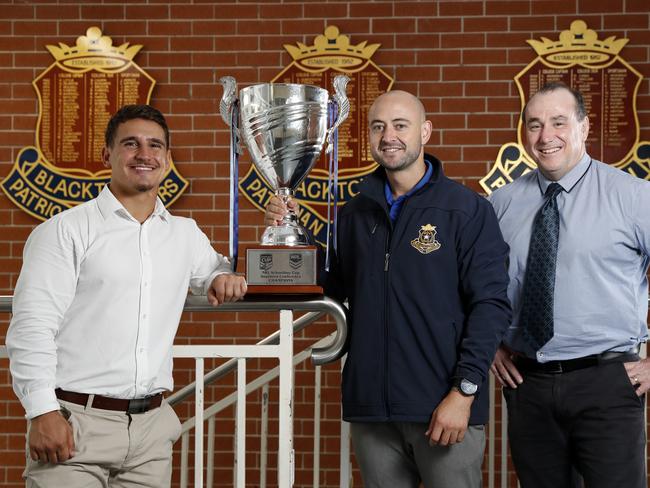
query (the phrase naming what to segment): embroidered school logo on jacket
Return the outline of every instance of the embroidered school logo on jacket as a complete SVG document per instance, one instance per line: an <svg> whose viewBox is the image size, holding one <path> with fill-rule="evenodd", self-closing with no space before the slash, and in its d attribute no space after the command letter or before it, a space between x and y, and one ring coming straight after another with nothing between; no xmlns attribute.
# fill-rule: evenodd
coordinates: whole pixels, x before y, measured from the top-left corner
<svg viewBox="0 0 650 488"><path fill-rule="evenodd" d="M419 231L419 236L411 241L411 245L421 253L426 254L439 249L441 245L436 239L436 227L426 223Z"/></svg>

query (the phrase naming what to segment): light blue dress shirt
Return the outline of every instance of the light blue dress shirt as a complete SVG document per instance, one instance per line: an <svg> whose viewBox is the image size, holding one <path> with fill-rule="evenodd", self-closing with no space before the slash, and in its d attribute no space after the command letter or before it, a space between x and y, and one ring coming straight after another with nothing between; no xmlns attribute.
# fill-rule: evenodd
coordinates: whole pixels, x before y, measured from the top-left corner
<svg viewBox="0 0 650 488"><path fill-rule="evenodd" d="M510 247L509 284L508 293L513 309L513 322L504 338L504 343L511 348L541 362L571 359L609 351L625 351L647 340L648 283L647 276L650 242L650 183L595 160L586 155L558 182L564 189L557 197L560 216L560 227L554 300L554 337L538 351L534 351L524 340L519 329L518 319L521 310L523 286L533 219L544 200L544 192L551 182L536 170L524 175L512 183L494 192L489 198L496 212L504 238Z"/></svg>

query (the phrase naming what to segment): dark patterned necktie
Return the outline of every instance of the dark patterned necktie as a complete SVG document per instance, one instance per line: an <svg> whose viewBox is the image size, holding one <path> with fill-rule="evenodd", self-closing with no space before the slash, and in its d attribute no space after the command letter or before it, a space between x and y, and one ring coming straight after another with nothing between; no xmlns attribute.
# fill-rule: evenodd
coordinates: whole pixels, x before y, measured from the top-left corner
<svg viewBox="0 0 650 488"><path fill-rule="evenodd" d="M547 189L545 195L546 200L534 219L525 275L520 322L524 339L537 351L553 337L553 311L556 263L559 233L559 213L556 198L563 188L557 183L551 183Z"/></svg>

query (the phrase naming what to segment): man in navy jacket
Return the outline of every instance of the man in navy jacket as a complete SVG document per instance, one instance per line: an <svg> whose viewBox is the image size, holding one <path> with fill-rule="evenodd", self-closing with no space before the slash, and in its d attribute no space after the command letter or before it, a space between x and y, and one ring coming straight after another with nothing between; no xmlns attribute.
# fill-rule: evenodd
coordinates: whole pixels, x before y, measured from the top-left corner
<svg viewBox="0 0 650 488"><path fill-rule="evenodd" d="M440 161L423 151L433 129L421 102L411 94L394 90L377 98L369 112L371 153L380 166L359 185L360 193L341 209L338 224L338 253L327 280L326 293L349 302L350 338L342 385L344 419L350 422L354 448L366 487L417 487L421 481L425 487L475 488L481 485L481 467L485 442L484 425L488 418L488 369L511 316L507 293L508 279L506 265L508 252L490 204L476 193L444 177ZM274 224L286 212L286 205L274 198L266 210L266 224Z"/></svg>

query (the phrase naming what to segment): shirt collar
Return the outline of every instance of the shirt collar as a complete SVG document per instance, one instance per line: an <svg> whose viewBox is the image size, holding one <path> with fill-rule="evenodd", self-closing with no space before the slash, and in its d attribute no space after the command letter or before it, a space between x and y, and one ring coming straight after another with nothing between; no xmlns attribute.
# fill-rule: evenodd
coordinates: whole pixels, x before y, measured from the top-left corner
<svg viewBox="0 0 650 488"><path fill-rule="evenodd" d="M585 152L585 153L576 166L573 168L559 180L557 181L565 192L570 192L577 183L586 173L590 166L592 158ZM548 187L553 181L546 179L539 170L537 174L539 187L543 196L545 194Z"/></svg>
<svg viewBox="0 0 650 488"><path fill-rule="evenodd" d="M158 217L162 220L166 222L169 220L170 214L168 210L167 210L159 197L157 197L155 207L152 213L151 217Z"/></svg>
<svg viewBox="0 0 650 488"><path fill-rule="evenodd" d="M425 160L426 165L427 169L424 175L414 187L405 194L401 196L396 199L393 198L392 191L388 180L385 181L384 190L385 196L389 207L393 205L396 201L404 200L409 197L414 193L424 186L431 178L433 171L433 166L430 162Z"/></svg>
<svg viewBox="0 0 650 488"><path fill-rule="evenodd" d="M96 200L101 214L106 220L110 215L114 214L130 220L135 220L122 204L109 189L109 185L105 185ZM158 217L163 221L167 222L169 219L169 213L162 202L157 196L154 210L148 219Z"/></svg>

